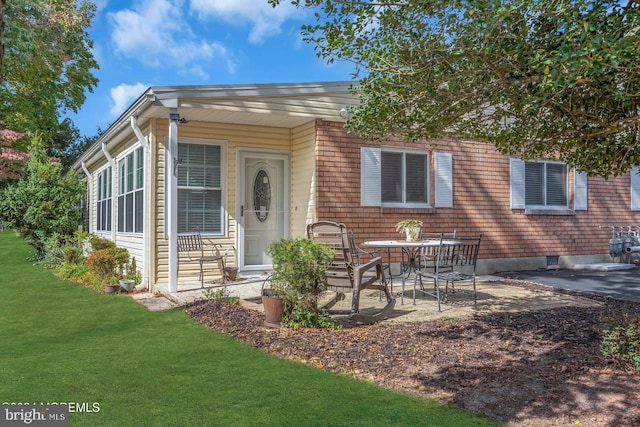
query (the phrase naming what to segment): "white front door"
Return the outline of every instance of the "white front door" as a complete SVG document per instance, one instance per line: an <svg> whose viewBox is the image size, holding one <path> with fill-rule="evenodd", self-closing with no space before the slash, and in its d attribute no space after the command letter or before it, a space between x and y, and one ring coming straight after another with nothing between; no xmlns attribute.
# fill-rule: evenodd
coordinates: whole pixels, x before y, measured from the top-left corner
<svg viewBox="0 0 640 427"><path fill-rule="evenodd" d="M287 236L289 220L289 199L286 191L288 187L288 165L289 159L287 155L264 152L242 151L239 154L240 174L239 172L238 223L239 262L241 270L267 270L271 268L271 260L267 251L269 244Z"/></svg>

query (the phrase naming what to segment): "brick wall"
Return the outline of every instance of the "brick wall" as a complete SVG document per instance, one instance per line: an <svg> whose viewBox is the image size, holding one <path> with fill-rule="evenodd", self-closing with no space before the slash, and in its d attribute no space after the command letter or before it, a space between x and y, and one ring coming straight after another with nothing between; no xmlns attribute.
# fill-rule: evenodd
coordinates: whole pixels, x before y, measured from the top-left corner
<svg viewBox="0 0 640 427"><path fill-rule="evenodd" d="M610 231L598 227L609 225L640 225L640 213L630 211L630 180L628 174L607 180L593 177L588 178L588 211L576 211L574 215L525 215L525 210L510 210L509 157L497 152L492 145L453 138L438 140L432 151L451 152L453 160L453 208L408 209L396 208L360 207L360 146L377 146L376 142L366 142L346 132L342 123L319 121L317 125L317 195L316 220L329 220L346 223L355 232L358 241L401 238L395 231L395 223L405 218L417 218L423 220L425 231L450 231L455 228L460 235L476 235L483 232L483 240L480 258L486 259L607 254ZM425 149L425 143L408 143L397 139L384 142L382 146L397 146ZM569 206L573 207L573 170L569 174Z"/></svg>

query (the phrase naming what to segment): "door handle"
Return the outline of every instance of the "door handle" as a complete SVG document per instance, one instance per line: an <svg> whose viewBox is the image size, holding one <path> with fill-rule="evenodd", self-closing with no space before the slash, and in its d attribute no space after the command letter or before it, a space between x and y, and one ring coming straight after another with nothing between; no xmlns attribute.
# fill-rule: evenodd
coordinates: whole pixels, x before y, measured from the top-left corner
<svg viewBox="0 0 640 427"><path fill-rule="evenodd" d="M244 205L241 205L240 216L243 217L244 215Z"/></svg>

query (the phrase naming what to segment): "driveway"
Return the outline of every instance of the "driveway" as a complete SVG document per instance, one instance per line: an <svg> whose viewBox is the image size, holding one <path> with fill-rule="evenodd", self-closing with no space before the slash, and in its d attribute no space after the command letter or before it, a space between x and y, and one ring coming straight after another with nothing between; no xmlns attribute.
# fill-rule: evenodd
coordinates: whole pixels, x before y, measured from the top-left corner
<svg viewBox="0 0 640 427"><path fill-rule="evenodd" d="M568 269L497 273L496 276L507 278L525 280L563 289L594 293L628 301L640 302L640 268L634 267L629 269L613 271L593 271L585 269Z"/></svg>

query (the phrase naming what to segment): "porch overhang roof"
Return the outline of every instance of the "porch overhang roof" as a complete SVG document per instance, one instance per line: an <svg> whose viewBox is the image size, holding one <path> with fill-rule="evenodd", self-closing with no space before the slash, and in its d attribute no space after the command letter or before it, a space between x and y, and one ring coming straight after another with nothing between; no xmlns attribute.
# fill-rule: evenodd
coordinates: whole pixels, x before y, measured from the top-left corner
<svg viewBox="0 0 640 427"><path fill-rule="evenodd" d="M133 116L140 126L151 119L168 119L168 112L176 109L180 116L191 122L210 122L275 127L294 128L310 121L321 119L336 121L345 121L340 112L345 106L357 104L357 97L350 91L355 82L347 81L332 82L273 84L236 85L160 86L149 88L122 114L74 164L74 169L80 169L83 163L90 164L102 157L101 148L103 141L109 149L131 135L130 121Z"/></svg>

